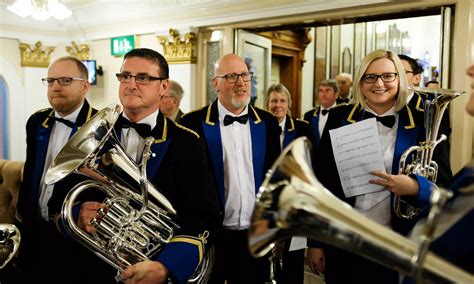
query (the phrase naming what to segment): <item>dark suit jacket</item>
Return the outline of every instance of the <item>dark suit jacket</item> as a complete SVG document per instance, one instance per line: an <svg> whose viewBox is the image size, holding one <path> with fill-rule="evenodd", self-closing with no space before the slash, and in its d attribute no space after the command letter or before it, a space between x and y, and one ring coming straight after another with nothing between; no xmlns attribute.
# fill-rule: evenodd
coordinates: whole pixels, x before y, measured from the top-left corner
<svg viewBox="0 0 474 284"><path fill-rule="evenodd" d="M329 130L360 121L364 118L364 110L358 105L348 104L350 105L340 105L331 110L325 129L321 138L320 144L314 153L313 160L313 164L316 176L323 185L331 191L334 195L352 206L355 204L355 197L347 198L345 197L338 174L330 139ZM352 279L353 283L359 283L356 281L366 281L366 283L374 283L369 280L376 281L386 277L386 283L397 283L397 276L391 271L375 264L363 258L330 246L322 246L325 248L326 256L327 279L328 283L342 283L353 277L358 277ZM411 146L416 145L425 140L425 134L423 124L424 121L423 112L418 110L412 110L406 106L399 113L399 118L392 170L392 174L397 174L399 162L402 153ZM406 220L398 219L392 210L392 227L397 231L407 224ZM416 177L420 183L420 195L429 192L429 183L424 178ZM441 160L435 156L434 157L441 169L447 167L446 161ZM381 272L379 274L372 274L369 279L366 274L374 270ZM321 246L316 242L310 242L309 245L313 247ZM437 147L448 147L447 143L441 143ZM411 202L416 202L418 198L412 198ZM394 196L392 193L391 202ZM368 271L369 267L373 270Z"/></svg>
<svg viewBox="0 0 474 284"><path fill-rule="evenodd" d="M181 109L178 109L178 112L176 117L174 121L177 123L179 123L181 118L184 114Z"/></svg>
<svg viewBox="0 0 474 284"><path fill-rule="evenodd" d="M147 163L147 177L170 202L176 211L175 221L181 227L176 232L171 242L154 258L166 266L169 270L172 278L179 283L185 283L212 244L218 227L221 223L221 219L216 191L212 178L212 174L205 155L204 144L197 133L178 124L159 113L156 127L151 131L155 140L151 147L152 155ZM122 129L115 127L116 133L120 134Z"/></svg>
<svg viewBox="0 0 474 284"><path fill-rule="evenodd" d="M269 112L253 107L249 105L248 109L252 143L252 151L254 175L256 193L257 193L266 172L272 165L280 153L280 146L279 139L280 129L277 121ZM225 203L224 172L222 145L218 115L217 99L213 103L199 110L184 115L181 120L181 124L192 129L204 138L207 146L206 152L212 166L215 180L219 194L222 210Z"/></svg>
<svg viewBox="0 0 474 284"><path fill-rule="evenodd" d="M303 118L307 123L308 121L310 129L311 137L310 135L310 140L313 144L314 148L315 147L319 144L320 139L319 126L318 128L320 114L319 116L320 108L320 106L317 107L305 113Z"/></svg>
<svg viewBox="0 0 474 284"><path fill-rule="evenodd" d="M442 117L439 128L438 133L438 138L443 134L447 135L447 140L442 143L447 143L447 147L436 147L434 153L441 160L446 161L447 167L439 169L438 176L439 184L446 188L450 185L446 183L452 177L452 173L450 163L450 144L449 142L451 131L449 111L449 108L447 108ZM415 93L411 99L408 103L408 105L412 110L415 109L419 111L424 111L425 101L432 98L429 98L423 94Z"/></svg>
<svg viewBox="0 0 474 284"><path fill-rule="evenodd" d="M355 198L345 198L342 188L333 154L329 130L353 123L363 120L364 110L358 105L351 104L338 106L331 111L320 143L320 147L315 153L313 162L316 175L323 185L332 191L337 197L351 205L355 204ZM424 121L423 111L413 110L406 106L399 112L399 119L395 149L391 174L397 174L400 158L404 151L410 147L416 145L425 140ZM437 162L440 170L449 171L449 163L438 156L434 155L433 160ZM424 180L419 178L420 186L420 195L429 192L429 184ZM392 224L396 230L400 229L404 220L398 220L392 211ZM442 176L438 176L438 183L443 184L447 184L450 180L444 180ZM442 142L437 147L444 148L448 147L448 143Z"/></svg>
<svg viewBox="0 0 474 284"><path fill-rule="evenodd" d="M54 115L54 111L51 107L37 112L30 117L26 125L27 137L27 155L24 170L24 176L20 191L16 219L22 234L22 240L20 256L22 274L24 283L38 281L38 275L47 275L47 283L63 283L67 281L71 283L83 283L93 281L101 281L101 283L113 283L114 270L81 245L68 237L60 234L56 225L56 221L64 198L68 191L83 178L73 174L55 184L53 194L48 203L50 218L49 222L44 221L39 214L38 200L40 195L40 185L52 127L54 122L48 119L48 115ZM85 101L77 119L71 135L97 112ZM77 275L77 277L68 277L71 275ZM66 279L63 275L69 275Z"/></svg>
<svg viewBox="0 0 474 284"><path fill-rule="evenodd" d="M305 121L290 117L290 116L286 115L286 119L284 131L284 138L282 148L284 148L288 146L291 142L297 138L302 137L307 137L309 140L311 136L309 125L306 121Z"/></svg>

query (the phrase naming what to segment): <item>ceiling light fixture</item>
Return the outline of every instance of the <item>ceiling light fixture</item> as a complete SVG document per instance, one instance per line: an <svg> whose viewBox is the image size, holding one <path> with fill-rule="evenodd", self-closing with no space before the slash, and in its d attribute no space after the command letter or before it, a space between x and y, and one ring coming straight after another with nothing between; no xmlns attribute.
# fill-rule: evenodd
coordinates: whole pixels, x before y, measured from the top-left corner
<svg viewBox="0 0 474 284"><path fill-rule="evenodd" d="M6 8L13 13L23 18L31 15L33 19L43 21L53 17L58 20L64 20L72 15L72 11L62 4L57 0L17 0Z"/></svg>

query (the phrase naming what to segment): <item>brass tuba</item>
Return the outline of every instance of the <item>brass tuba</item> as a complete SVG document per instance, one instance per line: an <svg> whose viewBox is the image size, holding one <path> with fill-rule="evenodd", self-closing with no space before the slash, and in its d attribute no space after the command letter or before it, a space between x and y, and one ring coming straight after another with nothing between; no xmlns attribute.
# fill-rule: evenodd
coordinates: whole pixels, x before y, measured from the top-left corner
<svg viewBox="0 0 474 284"><path fill-rule="evenodd" d="M333 195L316 179L311 168L310 149L310 142L305 138L298 138L286 148L268 172L258 194L252 218L249 233L249 244L250 252L255 256L260 257L264 255L270 250L273 243L294 235L307 237L344 249L351 251L407 275L416 276L421 269L422 279L429 279L436 283L448 281L458 283L474 283L474 277L470 274L428 251L424 256L421 264L416 262L416 257L419 252L416 244L393 231L367 218Z"/></svg>
<svg viewBox="0 0 474 284"><path fill-rule="evenodd" d="M449 103L464 93L463 92L454 90L442 89L415 88L413 91L434 98L431 100L426 100L424 110L424 125L426 133L426 139L417 146L413 146L407 149L402 155L399 162L399 174L407 174L405 175L416 174L426 178L433 183L436 183L438 171L438 166L436 162L432 160L433 154L435 149L438 144L447 139L446 135L442 134L438 139L438 132L443 115ZM419 209L402 200L400 196L396 195L393 204L393 210L398 217L406 219L411 219L419 213ZM408 160L416 152L416 155L410 164Z"/></svg>
<svg viewBox="0 0 474 284"><path fill-rule="evenodd" d="M15 255L20 245L21 236L20 232L16 226L11 224L0 224L0 269L4 268L8 263Z"/></svg>
<svg viewBox="0 0 474 284"><path fill-rule="evenodd" d="M179 226L173 220L173 216L177 214L171 203L146 179L146 163L150 155L150 149L154 137L145 138L145 149L143 153L142 162L139 166L129 157L116 138L113 127L119 116L122 109L117 105L113 105L100 111L95 115L76 132L62 149L50 167L45 178L46 183L52 184L72 173L77 173L93 179L81 182L72 188L67 195L62 206L61 216L68 233L79 242L119 271L118 279L122 277L123 270L129 266L148 259L159 252L170 242ZM107 197L103 202L107 205L107 210L98 210L99 219L94 219L90 222L98 230L93 234L89 234L78 227L73 218L73 206L79 202L81 193L96 189ZM189 281L191 283L201 283L208 279L213 259L212 249L205 257Z"/></svg>

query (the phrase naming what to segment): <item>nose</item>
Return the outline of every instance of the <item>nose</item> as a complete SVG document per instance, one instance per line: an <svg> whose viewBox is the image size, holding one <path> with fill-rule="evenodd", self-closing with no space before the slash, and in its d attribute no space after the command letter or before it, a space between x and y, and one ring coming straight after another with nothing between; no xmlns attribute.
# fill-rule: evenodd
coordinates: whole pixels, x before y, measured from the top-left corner
<svg viewBox="0 0 474 284"><path fill-rule="evenodd" d="M383 82L381 77L378 77L376 81L375 80L374 85L384 85L384 82Z"/></svg>

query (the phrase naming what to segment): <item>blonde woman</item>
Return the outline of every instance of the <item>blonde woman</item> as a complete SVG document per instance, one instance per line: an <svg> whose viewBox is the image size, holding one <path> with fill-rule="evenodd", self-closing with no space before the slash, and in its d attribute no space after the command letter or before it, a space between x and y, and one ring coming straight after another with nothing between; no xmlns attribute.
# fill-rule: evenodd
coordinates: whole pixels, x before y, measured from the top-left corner
<svg viewBox="0 0 474 284"><path fill-rule="evenodd" d="M405 150L425 139L424 118L423 111L409 108L406 104L408 91L407 80L403 65L397 55L391 51L377 50L368 54L362 61L355 75L353 88L355 103L338 106L331 111L320 142L320 146L314 156L314 166L316 175L323 185L329 189L333 194L350 205L356 210L378 223L399 231L404 225L406 221L398 218L392 211L392 201L395 194L404 196L405 200L419 207L427 206L431 190L431 183L422 176L397 174L400 157ZM369 182L382 186L382 190L376 192L350 197L345 196L338 173L334 157L329 130L364 120L372 117L376 117L379 139L382 149L385 172L370 172L375 177ZM314 248L309 254L310 258L310 266L317 270L326 270L326 283L398 283L397 273L362 257L325 245L323 250ZM438 164L441 170L449 171L449 165L435 155L434 159ZM440 183L446 184L448 177L441 176L437 178ZM441 142L438 147L448 147L447 142Z"/></svg>

